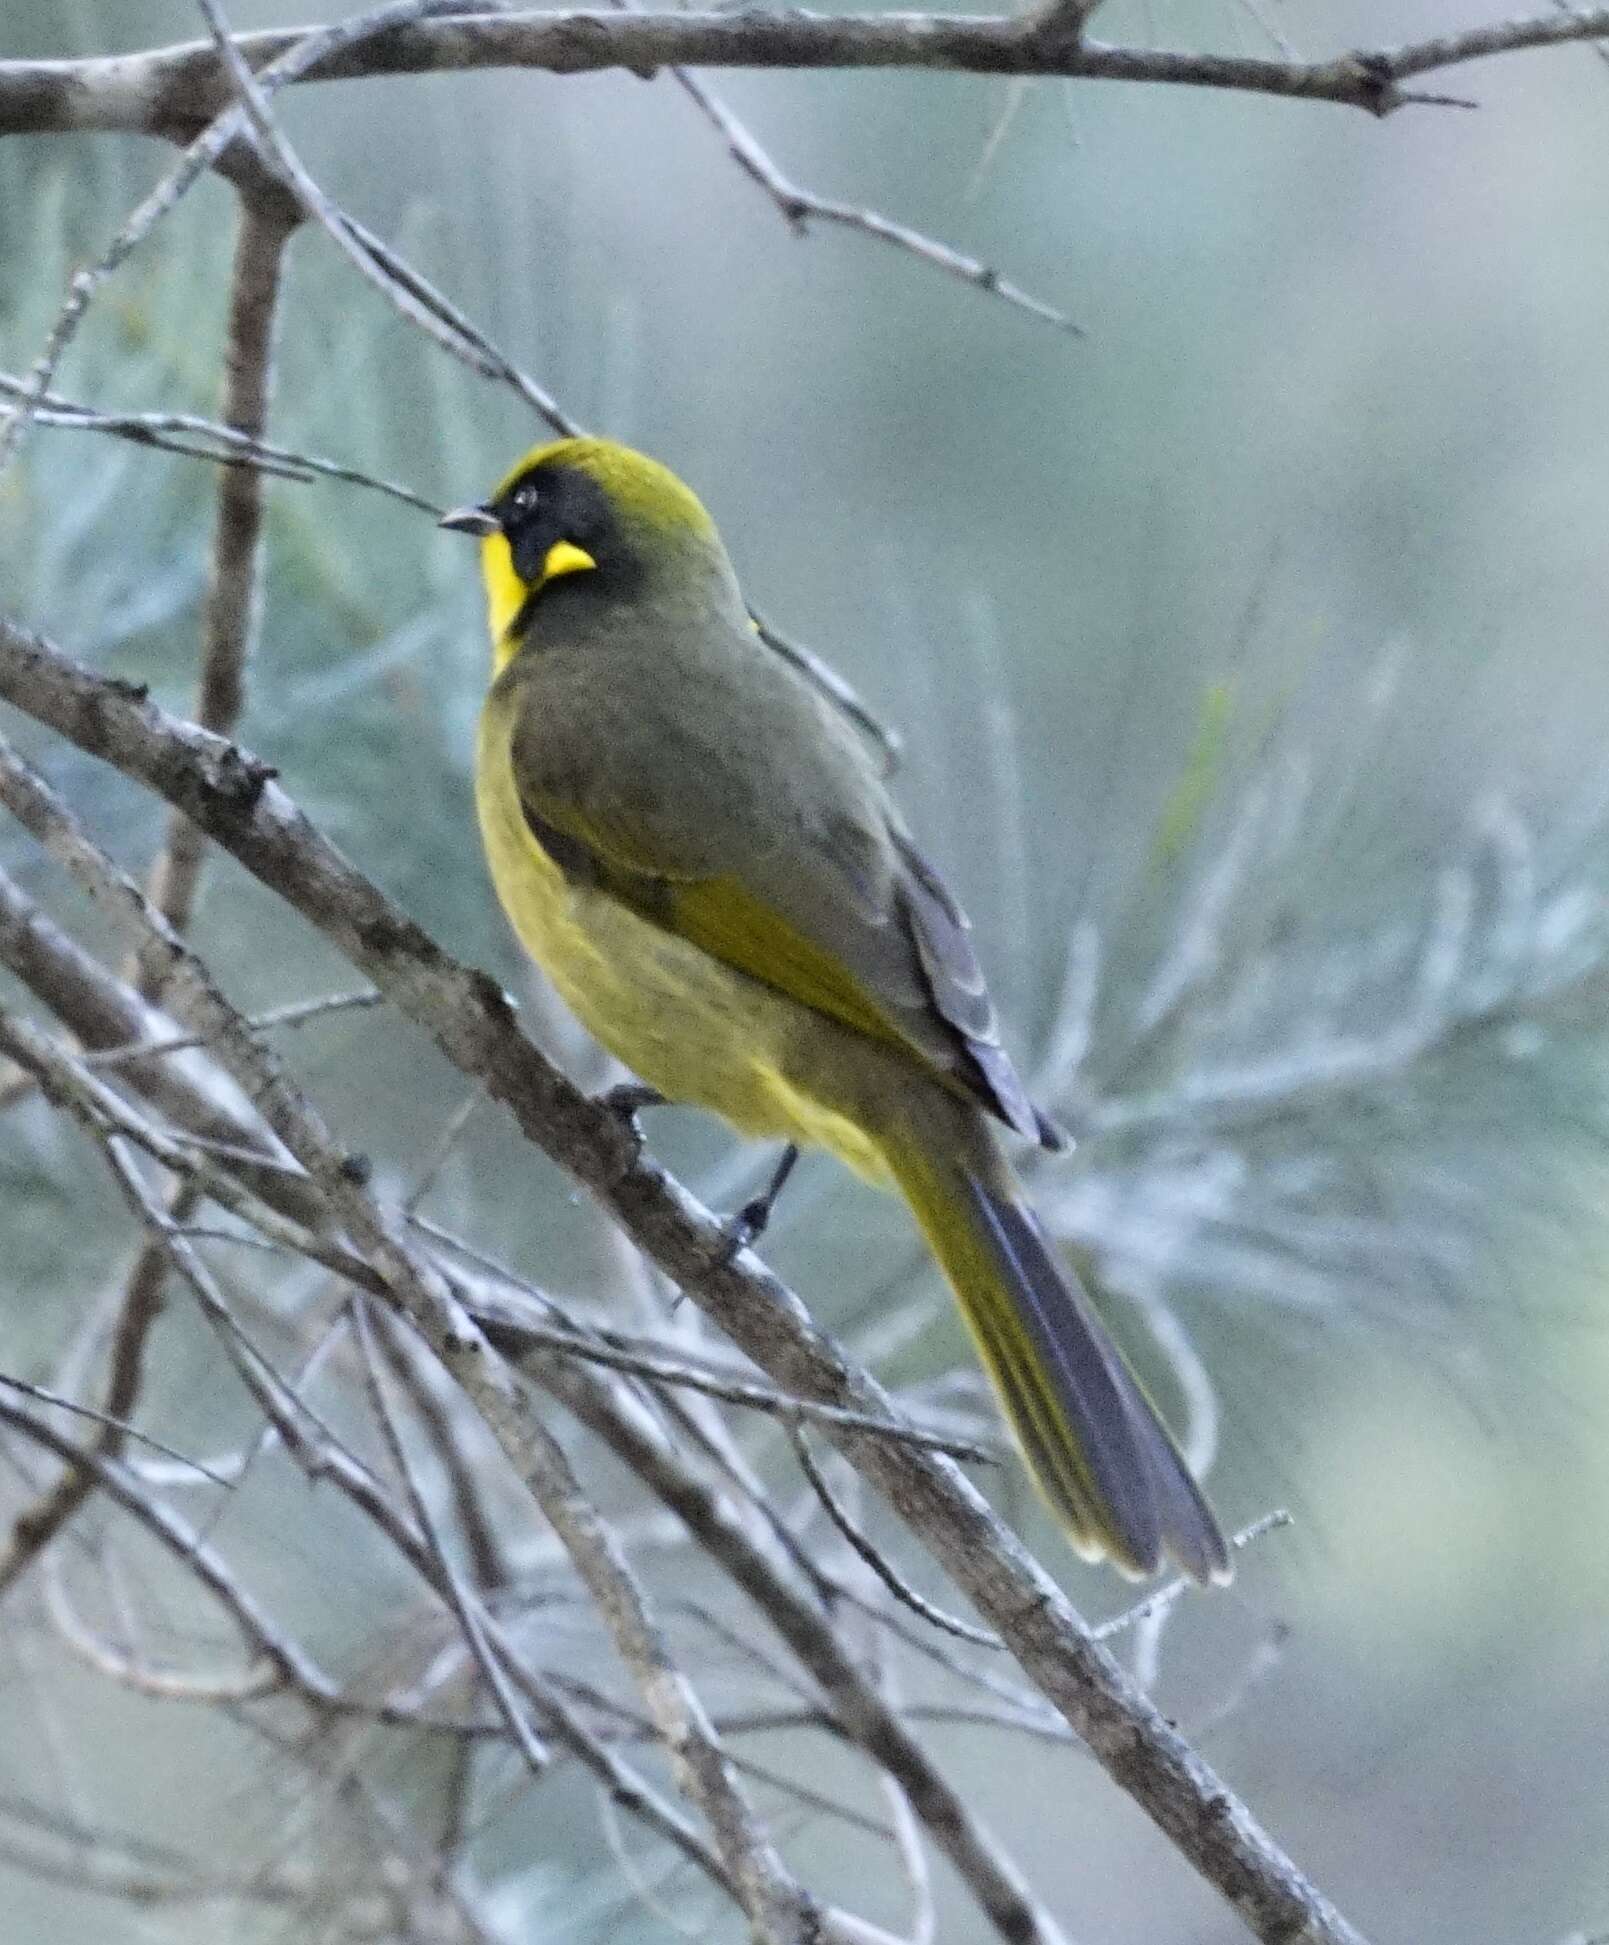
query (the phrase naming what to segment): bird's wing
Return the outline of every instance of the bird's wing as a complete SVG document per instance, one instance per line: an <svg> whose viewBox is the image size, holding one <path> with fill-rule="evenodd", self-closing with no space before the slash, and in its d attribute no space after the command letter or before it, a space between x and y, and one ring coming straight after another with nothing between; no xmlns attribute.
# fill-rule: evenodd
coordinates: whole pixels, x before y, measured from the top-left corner
<svg viewBox="0 0 1609 1945"><path fill-rule="evenodd" d="M522 804L531 833L572 881L592 885L734 968L883 1043L896 1045L1027 1137L1058 1146L1057 1133L1036 1113L999 1041L996 1020L964 915L936 873L891 819L822 814L778 833L759 805L731 802L731 792L709 785L708 750L677 767L688 782L673 812L625 766L612 766L607 789L548 755L538 711L522 711L510 748Z"/></svg>

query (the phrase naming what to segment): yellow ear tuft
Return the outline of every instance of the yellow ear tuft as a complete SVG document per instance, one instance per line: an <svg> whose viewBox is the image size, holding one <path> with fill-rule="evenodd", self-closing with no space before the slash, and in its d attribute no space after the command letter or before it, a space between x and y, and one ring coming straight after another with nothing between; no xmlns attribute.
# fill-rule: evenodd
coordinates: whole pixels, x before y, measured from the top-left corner
<svg viewBox="0 0 1609 1945"><path fill-rule="evenodd" d="M592 555L570 541L560 540L549 549L545 557L540 585L566 574L596 569L597 564Z"/></svg>

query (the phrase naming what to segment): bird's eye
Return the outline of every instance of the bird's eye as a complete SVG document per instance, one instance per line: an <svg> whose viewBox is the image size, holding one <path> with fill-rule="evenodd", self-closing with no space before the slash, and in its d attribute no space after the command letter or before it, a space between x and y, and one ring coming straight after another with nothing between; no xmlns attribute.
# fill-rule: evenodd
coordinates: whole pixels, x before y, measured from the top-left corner
<svg viewBox="0 0 1609 1945"><path fill-rule="evenodd" d="M511 498L510 507L515 515L522 516L530 513L537 505L540 497L539 490L534 483L527 482L516 488Z"/></svg>

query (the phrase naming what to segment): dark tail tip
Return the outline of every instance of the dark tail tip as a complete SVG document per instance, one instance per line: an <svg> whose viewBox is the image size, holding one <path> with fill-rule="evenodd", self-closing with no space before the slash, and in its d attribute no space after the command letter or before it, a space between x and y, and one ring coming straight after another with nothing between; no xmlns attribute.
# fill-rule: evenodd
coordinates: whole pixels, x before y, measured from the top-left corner
<svg viewBox="0 0 1609 1945"><path fill-rule="evenodd" d="M1011 1306L1009 1317L994 1317L983 1305L970 1317L1024 1453L1041 1489L1082 1551L1107 1556L1128 1572L1149 1577L1169 1556L1186 1575L1202 1584L1228 1582L1232 1563L1221 1531L1183 1456L1077 1280L1025 1203L1008 1190L968 1176L966 1185Z"/></svg>

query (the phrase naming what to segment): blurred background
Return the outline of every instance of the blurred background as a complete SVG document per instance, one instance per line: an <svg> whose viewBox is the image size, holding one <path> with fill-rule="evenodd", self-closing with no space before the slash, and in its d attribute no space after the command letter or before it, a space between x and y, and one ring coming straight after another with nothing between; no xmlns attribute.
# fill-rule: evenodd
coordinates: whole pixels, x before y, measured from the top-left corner
<svg viewBox="0 0 1609 1945"><path fill-rule="evenodd" d="M1177 1399L1148 1327L1186 1332L1217 1393L1215 1503L1236 1526L1286 1506L1295 1523L1249 1548L1230 1596L1186 1600L1161 1644L1158 1696L1323 1888L1375 1940L1553 1942L1609 1923L1608 1409L1602 1184L1609 597L1609 67L1578 47L1462 68L1446 84L1482 104L1397 114L1157 88L878 74L708 77L790 177L943 237L1076 319L1080 340L857 233L790 230L671 81L494 73L297 89L283 123L328 191L404 251L583 422L662 456L705 497L757 606L828 658L907 739L899 793L974 918L1012 1043L1085 1143L1036 1185L1061 1232L1095 1252L1125 1338ZM243 734L340 845L439 936L529 997L533 1026L587 1079L602 1075L531 987L483 878L466 779L485 656L473 563L462 542L379 495L324 482L271 489L266 619ZM42 427L0 485L0 568L7 612L188 711L215 476L198 462ZM0 1813L30 1797L248 1871L317 1841L257 1738L97 1679L33 1624L0 1628ZM446 505L476 497L542 429L529 412L412 335L316 233L293 242L273 437L399 479ZM1237 1939L1237 1923L1095 1768L1057 1747L942 1725L930 1738L1075 1937L1104 1945ZM42 1380L132 1247L103 1170L36 1098L0 1119L0 1366ZM106 408L214 408L232 213L229 192L206 182L108 287L60 374L64 393ZM912 1385L966 1367L963 1337L901 1214L815 1158L781 1208L764 1253L819 1314ZM76 262L97 252L170 156L151 142L74 135L0 145L0 366L27 370ZM217 1539L343 1671L408 1651L397 1573L282 1466L218 1513ZM430 1192L436 1218L559 1291L604 1297L619 1265L563 1181L486 1108L464 1128ZM344 1138L403 1186L427 1166L463 1084L385 1011L333 1014L283 1044ZM669 1927L625 1898L586 1799L525 1818L513 1794L476 1855L507 1938L657 1940ZM1472 0L1107 5L1102 38L1312 56L1479 23ZM215 866L196 935L238 1003L259 1010L357 983L318 940L226 862ZM0 57L128 50L202 31L186 0L0 0ZM216 1939L217 1909L132 1908L4 1863L8 1939ZM239 1435L244 1407L207 1389L209 1337L175 1306L141 1422L186 1447ZM141 870L161 840L160 810L106 770L18 730L101 836ZM651 1143L714 1204L735 1207L764 1163L693 1115L661 1114ZM846 1877L893 1924L904 1893L885 1852L806 1822L794 1850L825 1889ZM1123 1586L1068 1559L1024 1494L1003 1502L1088 1612L1120 1609ZM0 830L0 862L92 944L105 942L15 829ZM399 1740L383 1757L394 1788L424 1796L436 1756ZM293 0L234 0L237 27L301 21ZM300 1919L254 1909L230 1936L303 1937ZM986 1935L940 1874L946 1941Z"/></svg>

